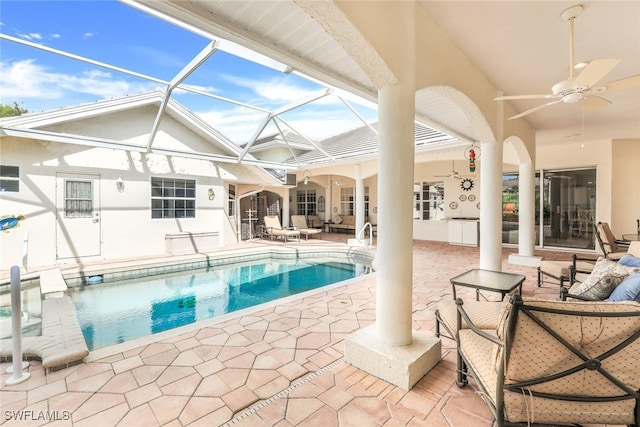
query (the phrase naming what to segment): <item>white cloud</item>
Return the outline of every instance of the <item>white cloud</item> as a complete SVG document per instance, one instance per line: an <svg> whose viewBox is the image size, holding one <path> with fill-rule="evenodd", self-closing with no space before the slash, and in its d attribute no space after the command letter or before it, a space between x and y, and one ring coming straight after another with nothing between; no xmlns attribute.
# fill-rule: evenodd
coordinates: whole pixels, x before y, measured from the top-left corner
<svg viewBox="0 0 640 427"><path fill-rule="evenodd" d="M83 35L84 38L87 39L91 38L97 35L97 33L89 32L85 32Z"/></svg>
<svg viewBox="0 0 640 427"><path fill-rule="evenodd" d="M51 72L46 68L39 65L32 59L13 62L0 62L0 92L2 96L2 103L28 99L37 100L51 100L58 99L63 100L72 92L94 96L100 99L121 96L131 93L136 93L153 89L153 83L134 83L115 77L110 73L99 70L93 70L75 74L70 74Z"/></svg>
<svg viewBox="0 0 640 427"><path fill-rule="evenodd" d="M284 120L297 132L312 140L321 140L364 125L357 117L345 108L340 109L315 111L300 111L294 110L288 113ZM214 128L221 132L235 143L240 144L246 143L255 133L266 117L264 113L253 111L240 107L234 107L223 111L217 110L204 111L196 113ZM263 131L262 136L277 132L277 128L270 122L269 126ZM277 122L282 130L289 129L287 125Z"/></svg>
<svg viewBox="0 0 640 427"><path fill-rule="evenodd" d="M37 33L32 33L26 34L22 33L18 33L17 36L26 40L32 41L37 40L42 40L43 38L41 34Z"/></svg>
<svg viewBox="0 0 640 427"><path fill-rule="evenodd" d="M302 98L314 92L315 90L293 85L282 78L274 78L267 80L259 80L225 74L220 76L225 80L237 86L247 88L251 90L258 96L267 100L274 101L279 101L292 102Z"/></svg>

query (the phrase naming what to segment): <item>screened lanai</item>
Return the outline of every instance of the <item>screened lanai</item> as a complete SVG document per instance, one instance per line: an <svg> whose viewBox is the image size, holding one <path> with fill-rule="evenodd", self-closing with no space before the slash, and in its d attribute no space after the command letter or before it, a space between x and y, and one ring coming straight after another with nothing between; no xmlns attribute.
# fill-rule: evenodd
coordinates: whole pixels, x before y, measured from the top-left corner
<svg viewBox="0 0 640 427"><path fill-rule="evenodd" d="M73 19L90 22L99 16L101 7L113 14L127 8L131 24L124 27L104 27L96 37L126 40L131 49L118 49L117 53L91 49L85 54L82 49L66 43L61 35L65 24L61 19L42 32L59 35L46 41L38 38L34 30L31 36L7 31L0 34L7 57L34 58L31 63L36 70L60 67L91 70L92 78L60 85L56 90L69 92L65 102L86 103L89 109L96 91L89 90L88 85L103 85L102 94L109 98L119 98L150 90L160 90L163 96L154 121L149 124L150 132L147 142L136 149L154 152L154 140L169 100L173 99L219 133L219 140L238 153L223 157L204 152L198 155L220 161L249 162L260 165L260 160L248 154L256 141L277 137L287 146L287 135L296 135L308 144L310 160L298 159L290 148L290 159L279 163L265 162L262 166L277 171L284 180L284 170L304 167L311 163L328 162L337 158L318 146L316 142L364 125L374 136L378 132L371 124L376 121L377 108L373 97L356 95L344 89L324 83L294 68L222 37L223 31L210 31L194 26L133 2L106 2L100 6L73 5ZM64 105L58 106L35 88L31 91L24 89L23 77L12 73L6 82L2 100L10 103L13 95L30 113L72 106ZM421 122L417 145L458 142L456 138ZM14 121L3 126L6 135L28 134L22 121ZM162 35L169 28L181 42L179 51L163 37L148 37L148 30ZM133 61L130 56L148 54L160 57L146 61ZM374 154L377 150L375 140L369 136L370 143L365 154ZM6 19L10 21L12 13L20 13L20 8L5 10ZM127 146L111 141L113 148L132 149ZM72 135L64 135L70 143L79 143ZM360 153L347 150L346 155L352 158ZM72 7L61 2L56 8L64 9ZM135 21L145 21L146 28Z"/></svg>

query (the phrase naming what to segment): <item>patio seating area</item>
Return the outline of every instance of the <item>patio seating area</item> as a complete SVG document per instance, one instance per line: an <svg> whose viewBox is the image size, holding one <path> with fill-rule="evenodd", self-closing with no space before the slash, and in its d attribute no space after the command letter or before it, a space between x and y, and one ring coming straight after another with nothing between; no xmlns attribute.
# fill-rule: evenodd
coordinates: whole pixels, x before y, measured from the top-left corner
<svg viewBox="0 0 640 427"><path fill-rule="evenodd" d="M55 411L68 416L74 426L96 425L289 426L451 426L480 427L495 425L494 417L471 384L462 390L456 386L456 352L454 340L443 339L442 360L409 392L400 389L343 362L343 338L375 321L375 276L361 279L224 316L217 320L185 327L174 334L118 351L104 349L91 353L84 364L45 374L41 361L30 361L31 378L19 385L5 386L7 362L2 364L0 399L5 411ZM478 247L455 246L438 242L414 241L413 329L435 333L435 311L440 301L453 299L450 278L479 265ZM503 271L526 275L522 290L524 296L558 301L558 285L537 287L537 268L508 265L507 257L516 250L504 249L503 254ZM348 236L322 232L317 238L286 245L319 245L346 241ZM475 301L475 289L459 287L457 297ZM551 260L567 259L567 253L545 251L537 254ZM242 245L285 245L284 241L264 239ZM481 298L496 300L501 297L498 293L482 293Z"/></svg>

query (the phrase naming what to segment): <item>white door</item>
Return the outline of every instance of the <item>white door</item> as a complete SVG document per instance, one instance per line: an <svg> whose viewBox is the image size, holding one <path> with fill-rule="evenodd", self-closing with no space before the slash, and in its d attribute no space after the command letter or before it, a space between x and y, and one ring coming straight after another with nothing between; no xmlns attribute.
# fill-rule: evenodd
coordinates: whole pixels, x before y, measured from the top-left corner
<svg viewBox="0 0 640 427"><path fill-rule="evenodd" d="M62 174L57 174L56 184L57 224L56 238L58 259L75 258L99 256L101 252L100 191L99 175Z"/></svg>

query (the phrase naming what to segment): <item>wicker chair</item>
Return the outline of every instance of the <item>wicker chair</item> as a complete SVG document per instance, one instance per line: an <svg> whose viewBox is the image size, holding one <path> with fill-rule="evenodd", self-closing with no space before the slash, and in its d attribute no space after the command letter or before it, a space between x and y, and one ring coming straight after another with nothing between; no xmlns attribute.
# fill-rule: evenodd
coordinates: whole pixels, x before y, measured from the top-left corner
<svg viewBox="0 0 640 427"><path fill-rule="evenodd" d="M490 333L475 326L465 310L466 302L457 299L458 312L455 332L458 356L458 386L463 387L467 384L467 375L473 376L481 395L495 416L498 426L589 424L607 424L640 425L640 304L634 302L624 303L524 300L516 294L506 303L495 333Z"/></svg>

